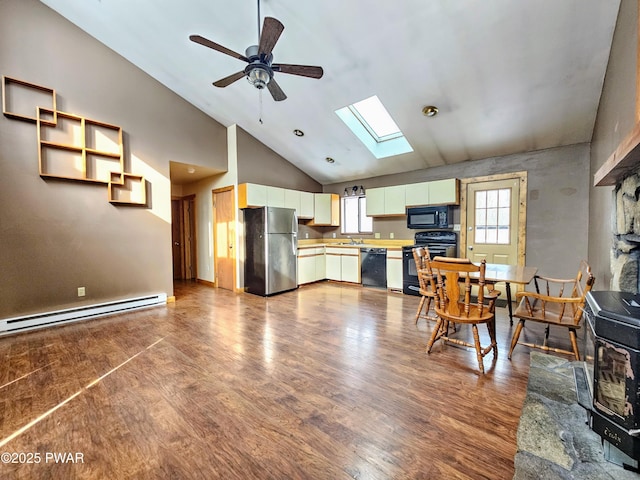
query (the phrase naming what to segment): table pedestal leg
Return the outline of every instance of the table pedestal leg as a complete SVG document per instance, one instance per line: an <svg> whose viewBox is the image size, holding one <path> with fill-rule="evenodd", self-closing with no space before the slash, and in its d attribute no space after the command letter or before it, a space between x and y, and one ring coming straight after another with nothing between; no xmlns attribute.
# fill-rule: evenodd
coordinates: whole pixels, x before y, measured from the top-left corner
<svg viewBox="0 0 640 480"><path fill-rule="evenodd" d="M508 308L510 321L510 324L512 327L513 323L513 317L512 306L511 291L510 282L505 282L506 286L506 291Z"/></svg>

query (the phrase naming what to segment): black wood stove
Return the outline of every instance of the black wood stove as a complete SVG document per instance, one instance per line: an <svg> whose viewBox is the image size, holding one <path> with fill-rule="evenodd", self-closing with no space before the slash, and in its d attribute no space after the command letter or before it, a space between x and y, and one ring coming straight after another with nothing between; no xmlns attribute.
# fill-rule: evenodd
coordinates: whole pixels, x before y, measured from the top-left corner
<svg viewBox="0 0 640 480"><path fill-rule="evenodd" d="M585 360L590 397L591 428L602 437L606 447L610 444L630 458L630 467L637 471L640 454L640 295L610 291L592 291L587 294L585 309L586 329Z"/></svg>

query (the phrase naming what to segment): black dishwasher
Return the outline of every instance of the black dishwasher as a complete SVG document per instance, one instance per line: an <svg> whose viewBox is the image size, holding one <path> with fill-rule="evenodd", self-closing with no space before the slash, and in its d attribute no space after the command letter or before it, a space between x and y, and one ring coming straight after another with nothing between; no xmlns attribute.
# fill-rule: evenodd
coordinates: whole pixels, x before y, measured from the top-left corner
<svg viewBox="0 0 640 480"><path fill-rule="evenodd" d="M361 248L361 282L363 286L387 288L386 261L386 248Z"/></svg>

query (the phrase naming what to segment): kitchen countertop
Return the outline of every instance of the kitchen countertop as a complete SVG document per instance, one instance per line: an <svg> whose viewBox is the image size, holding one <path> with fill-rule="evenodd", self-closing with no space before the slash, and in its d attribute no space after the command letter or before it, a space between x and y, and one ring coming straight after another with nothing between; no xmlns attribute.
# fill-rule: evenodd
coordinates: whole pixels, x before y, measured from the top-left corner
<svg viewBox="0 0 640 480"><path fill-rule="evenodd" d="M298 242L298 248L334 247L357 248L385 248L389 250L401 250L403 245L409 245L413 244L413 240L383 240L377 239L367 240L361 244L350 244L348 240L342 239L300 239Z"/></svg>

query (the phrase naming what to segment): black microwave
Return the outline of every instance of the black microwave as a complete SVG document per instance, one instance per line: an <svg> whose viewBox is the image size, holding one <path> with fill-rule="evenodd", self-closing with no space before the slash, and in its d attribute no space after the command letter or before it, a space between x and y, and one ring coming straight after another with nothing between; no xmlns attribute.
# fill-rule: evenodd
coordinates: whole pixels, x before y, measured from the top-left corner
<svg viewBox="0 0 640 480"><path fill-rule="evenodd" d="M414 229L447 229L452 228L453 224L452 208L449 206L426 206L422 207L411 207L407 209L407 228Z"/></svg>

